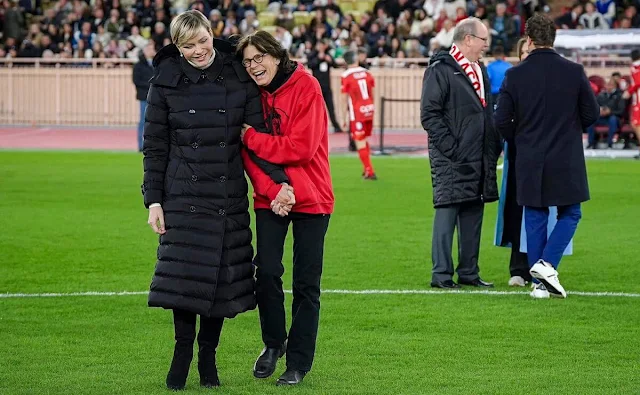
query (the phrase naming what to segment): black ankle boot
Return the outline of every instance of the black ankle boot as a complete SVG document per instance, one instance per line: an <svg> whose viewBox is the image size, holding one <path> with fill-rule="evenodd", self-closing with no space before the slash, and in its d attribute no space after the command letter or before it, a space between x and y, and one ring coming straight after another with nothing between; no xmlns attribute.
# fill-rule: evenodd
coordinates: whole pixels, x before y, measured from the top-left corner
<svg viewBox="0 0 640 395"><path fill-rule="evenodd" d="M195 338L196 315L187 311L174 310L174 318L175 338L176 342L171 366L166 379L166 384L169 389L176 390L181 390L185 388L186 383L193 355L193 345Z"/></svg>
<svg viewBox="0 0 640 395"><path fill-rule="evenodd" d="M200 385L209 388L220 386L220 383L217 370L215 358L215 350L205 345L200 345L198 357L198 369L200 377Z"/></svg>
<svg viewBox="0 0 640 395"><path fill-rule="evenodd" d="M169 389L176 390L183 390L185 387L193 355L193 344L184 345L186 344L175 343L176 344L172 361L171 366L166 379L166 384Z"/></svg>

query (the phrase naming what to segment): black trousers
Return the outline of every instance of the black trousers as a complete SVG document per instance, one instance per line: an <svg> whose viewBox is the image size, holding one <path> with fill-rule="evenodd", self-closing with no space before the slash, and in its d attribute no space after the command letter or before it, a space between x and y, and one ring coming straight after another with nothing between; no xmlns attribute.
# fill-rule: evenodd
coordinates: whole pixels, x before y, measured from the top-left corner
<svg viewBox="0 0 640 395"><path fill-rule="evenodd" d="M224 320L224 318L212 318L200 316L200 329L198 333L199 358L210 358L215 357L215 352L218 345ZM190 312L178 309L173 310L174 322L176 349L181 349L188 353L190 348L193 353L193 345L196 335L196 322L197 314Z"/></svg>
<svg viewBox="0 0 640 395"><path fill-rule="evenodd" d="M310 370L314 359L319 320L320 300L320 285L323 263L324 242L329 223L330 215L317 215L293 213L281 218L270 210L261 209L256 211L257 254L255 259L256 271L256 291L263 341L267 347L274 348L281 347L287 339L286 363L288 368L306 372ZM290 223L292 223L294 243L293 248L293 289L292 320L291 327L287 336L282 277L285 271L282 262L285 240Z"/></svg>
<svg viewBox="0 0 640 395"><path fill-rule="evenodd" d="M322 92L323 96L329 115L330 120L334 128L337 131L341 130L341 125L337 120L335 111L332 91L330 87L322 87Z"/></svg>
<svg viewBox="0 0 640 395"><path fill-rule="evenodd" d="M514 223L521 225L517 229L517 232L515 228L512 229L513 234L510 238L511 246L511 253L509 266L510 276L519 276L525 279L525 281L531 282L532 278L529 269L528 257L526 253L520 252L520 229L522 222L523 212L522 207L518 206L520 210L516 210L512 215L514 216Z"/></svg>

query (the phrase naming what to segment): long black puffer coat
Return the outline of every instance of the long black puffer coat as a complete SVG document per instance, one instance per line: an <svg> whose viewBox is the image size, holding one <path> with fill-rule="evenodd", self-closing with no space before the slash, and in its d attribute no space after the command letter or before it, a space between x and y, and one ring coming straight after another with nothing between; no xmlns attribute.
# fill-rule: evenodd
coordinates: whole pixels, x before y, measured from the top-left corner
<svg viewBox="0 0 640 395"><path fill-rule="evenodd" d="M160 202L165 214L166 233L160 237L156 266L148 300L149 306L185 310L211 317L230 317L255 308L253 256L247 184L240 152L241 148L240 132L243 123L265 130L259 91L237 59L230 54L216 50L214 63L205 71L192 67L172 44L163 48L153 60L155 69L147 99L148 105L145 116L144 143L144 181L142 186L145 206ZM264 168L269 175L275 173Z"/></svg>
<svg viewBox="0 0 640 395"><path fill-rule="evenodd" d="M453 204L476 201L492 202L498 200L498 192L496 176L496 165L502 150L501 137L495 129L493 119L493 107L490 91L490 83L485 68L481 65L485 90L485 100L487 104L484 108L469 79L459 65L448 52L442 51L432 58L424 77L421 101L421 122L429 137L429 152L433 189L433 203L436 208Z"/></svg>

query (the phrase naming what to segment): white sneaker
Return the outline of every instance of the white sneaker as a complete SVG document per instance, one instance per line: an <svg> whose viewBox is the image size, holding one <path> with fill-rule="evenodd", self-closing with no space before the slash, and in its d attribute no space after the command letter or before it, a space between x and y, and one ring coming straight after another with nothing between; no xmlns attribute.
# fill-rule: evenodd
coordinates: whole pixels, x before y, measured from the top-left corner
<svg viewBox="0 0 640 395"><path fill-rule="evenodd" d="M531 275L545 285L546 290L554 297L566 298L566 292L558 279L558 274L551 264L540 259L538 262L534 264L530 270Z"/></svg>
<svg viewBox="0 0 640 395"><path fill-rule="evenodd" d="M548 298L550 297L550 293L549 293L543 283L539 283L537 284L533 284L533 289L529 295L533 298Z"/></svg>
<svg viewBox="0 0 640 395"><path fill-rule="evenodd" d="M526 282L523 277L519 276L514 276L510 278L508 282L508 285L513 287L516 286L520 287L524 287L526 286Z"/></svg>

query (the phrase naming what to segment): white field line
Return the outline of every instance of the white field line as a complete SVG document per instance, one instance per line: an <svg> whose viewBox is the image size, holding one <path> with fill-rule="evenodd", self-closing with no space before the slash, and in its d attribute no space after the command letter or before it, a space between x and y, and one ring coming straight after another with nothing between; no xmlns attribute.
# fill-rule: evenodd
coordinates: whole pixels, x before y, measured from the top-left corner
<svg viewBox="0 0 640 395"><path fill-rule="evenodd" d="M449 291L433 290L386 290L382 289L360 290L350 290L328 289L321 292L325 294L354 295L435 295L458 294L476 294L494 296L527 296L529 291L504 291L482 290L453 290ZM59 293L0 293L0 299L5 298L36 298L59 297L101 296L120 296L147 295L149 291L122 291L118 292L81 292ZM593 292L569 291L567 295L572 295L590 297L611 297L640 298L640 293L608 292ZM291 293L291 290L285 290L286 293Z"/></svg>

